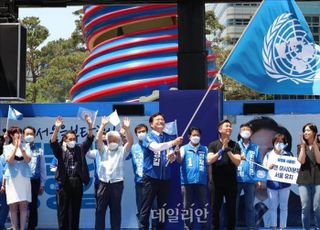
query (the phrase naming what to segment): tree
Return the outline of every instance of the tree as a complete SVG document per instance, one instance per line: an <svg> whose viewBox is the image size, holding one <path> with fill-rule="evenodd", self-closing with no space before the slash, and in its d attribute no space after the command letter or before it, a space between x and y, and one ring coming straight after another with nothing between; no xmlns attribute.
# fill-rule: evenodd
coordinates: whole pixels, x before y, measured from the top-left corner
<svg viewBox="0 0 320 230"><path fill-rule="evenodd" d="M214 52L217 56L216 63L217 68L220 69L230 53L232 48L231 46L224 46L227 42L226 38L221 38L221 34L224 28L224 26L219 23L213 11L206 11L206 31L207 35L210 35L211 39L212 48ZM224 93L224 98L230 100L251 99L257 99L264 98L265 96L251 89L229 77L225 75L222 75L223 85L221 89Z"/></svg>
<svg viewBox="0 0 320 230"><path fill-rule="evenodd" d="M27 53L26 57L27 71L27 101L36 102L37 95L37 91L36 83L40 75L40 65L41 53L39 50L39 46L49 37L49 32L47 28L41 25L39 18L35 17L25 17L22 21L27 30Z"/></svg>
<svg viewBox="0 0 320 230"><path fill-rule="evenodd" d="M82 9L73 13L80 17L75 21L76 27L69 39L61 39L49 42L40 49L40 46L50 34L45 27L41 26L38 18L32 17L23 19L23 23L26 23L28 28L28 46L27 55L30 61L27 62L28 70L30 69L30 81L27 85L27 100L33 102L63 102L67 100L70 88L75 84L77 74L81 69L82 64L87 55L82 38L81 25ZM39 33L44 28L46 29L47 33Z"/></svg>

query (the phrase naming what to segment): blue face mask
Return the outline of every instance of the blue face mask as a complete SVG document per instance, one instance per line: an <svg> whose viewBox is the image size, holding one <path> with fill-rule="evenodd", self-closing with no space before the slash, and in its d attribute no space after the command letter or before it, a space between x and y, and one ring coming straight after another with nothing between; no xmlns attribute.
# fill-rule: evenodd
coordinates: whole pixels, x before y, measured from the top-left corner
<svg viewBox="0 0 320 230"><path fill-rule="evenodd" d="M285 150L283 149L287 146L283 143L277 143L275 144L275 148L278 152L279 151Z"/></svg>

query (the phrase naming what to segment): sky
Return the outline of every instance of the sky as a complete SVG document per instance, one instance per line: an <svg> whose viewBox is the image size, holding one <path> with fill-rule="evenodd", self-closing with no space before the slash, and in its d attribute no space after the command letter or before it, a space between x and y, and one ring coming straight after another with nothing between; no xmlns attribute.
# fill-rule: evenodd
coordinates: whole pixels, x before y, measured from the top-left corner
<svg viewBox="0 0 320 230"><path fill-rule="evenodd" d="M21 20L25 17L35 16L40 18L40 24L44 26L48 29L50 34L48 38L46 39L45 44L50 41L57 40L60 38L69 38L74 30L75 28L75 20L78 18L72 14L75 10L81 9L82 6L70 6L70 7L40 8L19 8L19 19Z"/></svg>
<svg viewBox="0 0 320 230"><path fill-rule="evenodd" d="M51 8L47 7L39 8L19 8L19 19L26 17L32 16L39 17L41 24L42 25L48 28L50 35L43 45L50 41L57 40L60 38L69 38L74 30L75 29L75 25L74 21L78 18L72 14L75 11L82 8L82 6L70 6L68 7L59 7ZM211 5L210 3L206 5Z"/></svg>

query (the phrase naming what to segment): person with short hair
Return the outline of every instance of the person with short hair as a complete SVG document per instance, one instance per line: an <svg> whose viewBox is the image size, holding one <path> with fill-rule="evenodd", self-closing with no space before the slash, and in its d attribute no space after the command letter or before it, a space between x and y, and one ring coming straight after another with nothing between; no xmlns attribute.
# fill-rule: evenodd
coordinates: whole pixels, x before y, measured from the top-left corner
<svg viewBox="0 0 320 230"><path fill-rule="evenodd" d="M237 218L239 215L239 209L240 197L242 190L244 194L245 204L245 226L251 230L256 228L254 208L255 189L256 185L261 187L261 181L256 181L255 177L257 169L257 164L262 165L262 158L259 150L259 146L252 142L251 138L252 132L251 125L247 123L240 125L239 139L238 141L241 151L241 160L240 164L237 168L237 197L236 208Z"/></svg>
<svg viewBox="0 0 320 230"><path fill-rule="evenodd" d="M103 132L106 126L109 121L109 117L103 116L101 119L101 124L97 136L97 148L100 152L90 157L96 159L98 178L99 176L99 184L96 196L97 196L96 201L95 228L96 230L105 229L105 216L108 205L110 209L110 217L111 229L116 230L120 230L121 226L121 202L124 185L124 181L123 162L129 153L133 143L133 140L130 129L130 121L128 118L124 118L122 122L122 128L125 130L127 143L123 145L121 143L121 137L118 131L109 131L103 138Z"/></svg>
<svg viewBox="0 0 320 230"><path fill-rule="evenodd" d="M34 142L36 134L35 128L31 126L26 126L23 130L24 139L26 143L29 143L31 149L32 155L31 160L29 164L32 172L31 183L31 190L32 200L29 206L28 229L31 230L36 228L38 223L38 195L42 195L44 191L44 187L47 175L46 172L44 154L43 149L38 146L36 146Z"/></svg>
<svg viewBox="0 0 320 230"><path fill-rule="evenodd" d="M201 136L201 132L200 128L196 127L190 127L188 132L189 138L189 143L181 147L178 155L177 156L177 160L180 164L180 169L181 189L183 201L183 209L186 214L191 210L195 208L194 204L198 204L197 208L203 211L203 213L197 220L203 230L208 229L208 225L207 221L208 217L208 201L207 197L208 187L208 168L207 155L208 151L207 147L200 144ZM194 229L194 222L189 218L184 219L184 229ZM190 214L193 215L194 211Z"/></svg>
<svg viewBox="0 0 320 230"><path fill-rule="evenodd" d="M143 171L143 154L142 143L148 132L148 127L144 124L138 124L135 128L134 130L136 135L138 139L137 143L133 144L131 151L128 157L127 156L127 160L131 159L133 168L134 175L135 189L136 194L137 218L139 218L141 206L142 199L143 181L142 183Z"/></svg>
<svg viewBox="0 0 320 230"><path fill-rule="evenodd" d="M172 162L176 159L174 148L182 143L184 137L179 137L175 138L163 131L165 126L165 116L161 113L156 113L150 116L149 121L152 131L145 137L142 145L144 154L143 169L143 197L139 220L139 229L147 230L149 227L149 221L150 213L154 199L157 198L157 209L162 211L160 212L165 214L157 220L157 229L163 229L164 227L163 219L166 219L166 204L168 200L170 189L171 168L167 161Z"/></svg>
<svg viewBox="0 0 320 230"><path fill-rule="evenodd" d="M275 181L267 180L267 189L269 200L269 212L272 230L277 230L277 210L279 205L280 211L280 223L279 225L281 230L285 229L287 227L288 205L288 201L290 192L290 188L291 184ZM280 155L288 156L292 156L291 153L284 151L287 144L287 140L283 134L276 134L272 140L272 143L274 147L271 151L266 154L263 161L263 166L269 169L273 169L276 164L277 164L277 160Z"/></svg>
<svg viewBox="0 0 320 230"><path fill-rule="evenodd" d="M81 204L83 193L83 184L87 185L89 182L89 172L87 162L85 156L92 144L94 138L93 133L92 121L89 115L84 115L88 126L88 135L81 145L77 145L77 137L75 131L71 130L65 132L60 143L59 143L57 139L59 131L63 123L63 117L57 117L55 121L55 127L50 140L50 146L54 155L58 159L58 164L55 176L56 180L59 185L58 195L57 200L58 200L57 207L60 210L57 212L59 229L68 229L70 221L72 221L72 229L79 229L79 224ZM71 205L71 216L68 212Z"/></svg>
<svg viewBox="0 0 320 230"><path fill-rule="evenodd" d="M236 172L237 168L241 161L240 156L240 148L238 144L234 141L230 139L232 131L232 123L226 119L219 122L218 126L218 130L220 137L219 139L210 143L208 149L208 163L212 168L213 187L211 195L212 209L213 214L212 221L213 228L216 230L220 229L220 211L224 198L226 202L226 210L225 216L227 219L227 230L234 230L236 222L236 208L237 186Z"/></svg>
<svg viewBox="0 0 320 230"><path fill-rule="evenodd" d="M2 184L6 191L7 202L9 206L10 210L11 221L13 229L25 229L27 219L28 209L28 205L31 201L31 185L30 178L32 175L31 170L28 163L30 162L32 153L29 144L23 144L22 137L22 130L17 127L11 127L8 131L8 136L9 134L11 144L4 146L4 155L7 162L7 167L4 176L5 180L5 184ZM21 214L18 218L18 211Z"/></svg>

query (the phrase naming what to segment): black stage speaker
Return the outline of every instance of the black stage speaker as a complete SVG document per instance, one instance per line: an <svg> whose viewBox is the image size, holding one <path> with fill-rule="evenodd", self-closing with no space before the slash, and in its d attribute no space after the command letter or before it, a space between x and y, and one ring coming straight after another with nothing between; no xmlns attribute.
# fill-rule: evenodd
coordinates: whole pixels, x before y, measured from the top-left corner
<svg viewBox="0 0 320 230"><path fill-rule="evenodd" d="M26 93L26 28L19 23L0 23L0 99L25 99Z"/></svg>
<svg viewBox="0 0 320 230"><path fill-rule="evenodd" d="M118 115L134 115L141 116L145 115L144 106L144 104L113 104L113 110L117 110Z"/></svg>
<svg viewBox="0 0 320 230"><path fill-rule="evenodd" d="M243 106L243 113L244 115L257 114L274 114L274 103L244 103Z"/></svg>

